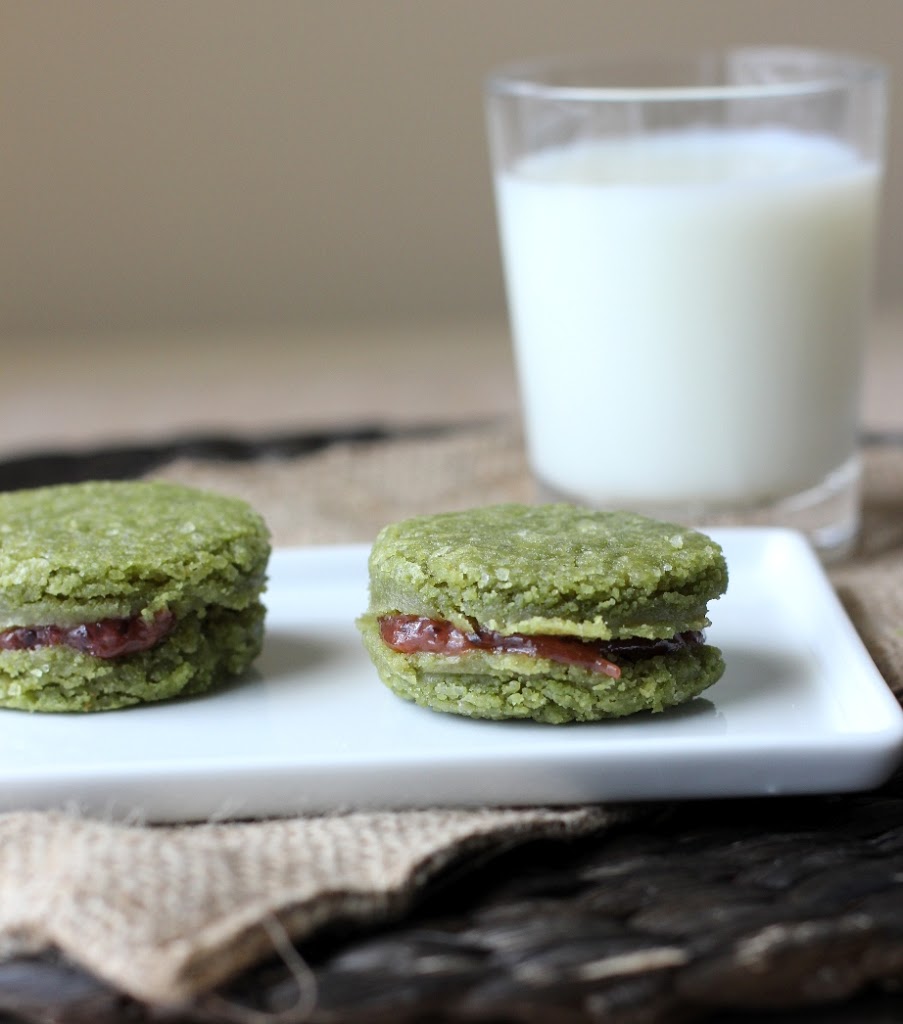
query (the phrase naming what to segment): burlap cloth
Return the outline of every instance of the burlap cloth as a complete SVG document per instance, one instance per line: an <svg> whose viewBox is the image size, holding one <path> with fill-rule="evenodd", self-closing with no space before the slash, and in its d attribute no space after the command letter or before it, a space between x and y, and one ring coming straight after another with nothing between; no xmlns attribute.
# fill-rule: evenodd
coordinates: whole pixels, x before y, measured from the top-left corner
<svg viewBox="0 0 903 1024"><path fill-rule="evenodd" d="M348 813L272 821L153 827L81 819L73 814L16 812L0 816L0 956L14 956L54 949L122 992L155 1005L177 1005L213 988L274 951L286 955L289 944L331 921L379 922L401 913L428 880L454 860L476 852L495 853L535 837L574 837L604 830L641 812L634 808L597 807ZM406 515L505 500L530 500L531 490L517 430L505 424L423 438L335 445L300 459L266 459L248 463L174 462L153 474L241 495L266 515L278 545L367 541L383 523ZM888 446L867 451L864 543L855 557L832 573L839 592L885 678L899 696L903 688L903 451Z"/></svg>

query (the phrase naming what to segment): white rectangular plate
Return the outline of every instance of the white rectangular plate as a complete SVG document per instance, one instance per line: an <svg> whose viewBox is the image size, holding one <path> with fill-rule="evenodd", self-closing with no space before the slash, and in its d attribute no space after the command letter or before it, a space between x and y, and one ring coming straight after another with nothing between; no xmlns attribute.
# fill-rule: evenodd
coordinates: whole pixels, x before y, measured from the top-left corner
<svg viewBox="0 0 903 1024"><path fill-rule="evenodd" d="M525 722L484 722L433 712L399 700L381 684L362 647L353 621L367 602L366 546L276 550L271 561L266 644L250 678L208 696L91 715L46 715L0 710L0 809L71 807L91 813L156 821L279 815L336 808L519 805L843 791L870 788L888 777L903 755L903 713L878 673L807 544L796 534L780 530L726 529L710 531L724 547L731 573L728 594L711 606L709 640L724 651L727 669L720 682L683 708L600 723L556 727Z"/></svg>

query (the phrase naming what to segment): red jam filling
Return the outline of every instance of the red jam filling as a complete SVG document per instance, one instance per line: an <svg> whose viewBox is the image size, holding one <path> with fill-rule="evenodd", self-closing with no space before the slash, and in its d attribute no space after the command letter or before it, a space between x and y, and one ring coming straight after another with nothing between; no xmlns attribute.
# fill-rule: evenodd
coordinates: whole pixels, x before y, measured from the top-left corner
<svg viewBox="0 0 903 1024"><path fill-rule="evenodd" d="M156 613L152 620L146 621L140 615L128 618L111 618L72 627L50 625L31 627L14 627L0 632L0 650L31 650L44 647L64 645L101 659L110 659L151 649L166 637L175 627L175 616L167 610Z"/></svg>
<svg viewBox="0 0 903 1024"><path fill-rule="evenodd" d="M703 633L695 631L682 633L667 639L632 638L603 641L567 636L504 634L479 628L466 632L446 621L408 615L381 616L379 623L382 639L392 649L405 654L424 652L453 655L472 650L483 650L525 654L584 669L618 679L621 674L620 662L676 652L689 645L704 642Z"/></svg>

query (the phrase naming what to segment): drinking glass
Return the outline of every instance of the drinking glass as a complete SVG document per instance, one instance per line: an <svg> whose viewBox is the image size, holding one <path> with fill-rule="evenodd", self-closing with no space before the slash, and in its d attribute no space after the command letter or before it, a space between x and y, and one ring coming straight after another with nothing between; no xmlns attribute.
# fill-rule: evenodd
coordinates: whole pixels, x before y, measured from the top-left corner
<svg viewBox="0 0 903 1024"><path fill-rule="evenodd" d="M587 55L543 58L500 68L487 79L486 106L500 240L528 456L541 498L636 511L692 524L752 522L801 528L826 560L849 552L859 528L859 448L861 372L868 323L886 117L886 71L874 61L840 54L778 47L745 49L680 58L625 61Z"/></svg>

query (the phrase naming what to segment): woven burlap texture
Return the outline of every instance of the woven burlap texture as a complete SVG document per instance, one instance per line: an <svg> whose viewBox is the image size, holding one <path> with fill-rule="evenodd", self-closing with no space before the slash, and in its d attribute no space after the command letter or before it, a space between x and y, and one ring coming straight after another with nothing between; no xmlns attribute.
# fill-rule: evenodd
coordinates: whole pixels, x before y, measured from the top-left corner
<svg viewBox="0 0 903 1024"><path fill-rule="evenodd" d="M171 1004L189 1000L278 949L273 932L299 939L327 921L376 920L404 909L414 891L456 856L489 848L504 848L521 839L582 834L616 819L617 814L597 807L549 810L435 810L347 813L254 823L236 823L154 828L87 820L51 812L6 814L0 818L0 947L8 955L55 948L114 987L148 1003Z"/></svg>
<svg viewBox="0 0 903 1024"><path fill-rule="evenodd" d="M497 851L531 838L599 831L636 813L627 808L586 807L547 809L442 809L314 815L285 820L158 827L85 820L74 814L25 812L0 815L0 953L17 954L55 948L118 989L156 1005L190 1000L278 949L277 935L299 939L336 920L379 921L402 911L426 880L456 858L477 851ZM505 424L428 438L337 445L301 459L264 461L249 464L173 463L155 475L245 496L266 516L278 546L367 540L386 522L407 515L506 500L529 500L532 495L518 431ZM858 555L833 574L838 589L885 677L899 695L903 686L903 451L888 449L869 452L866 462L866 542Z"/></svg>

